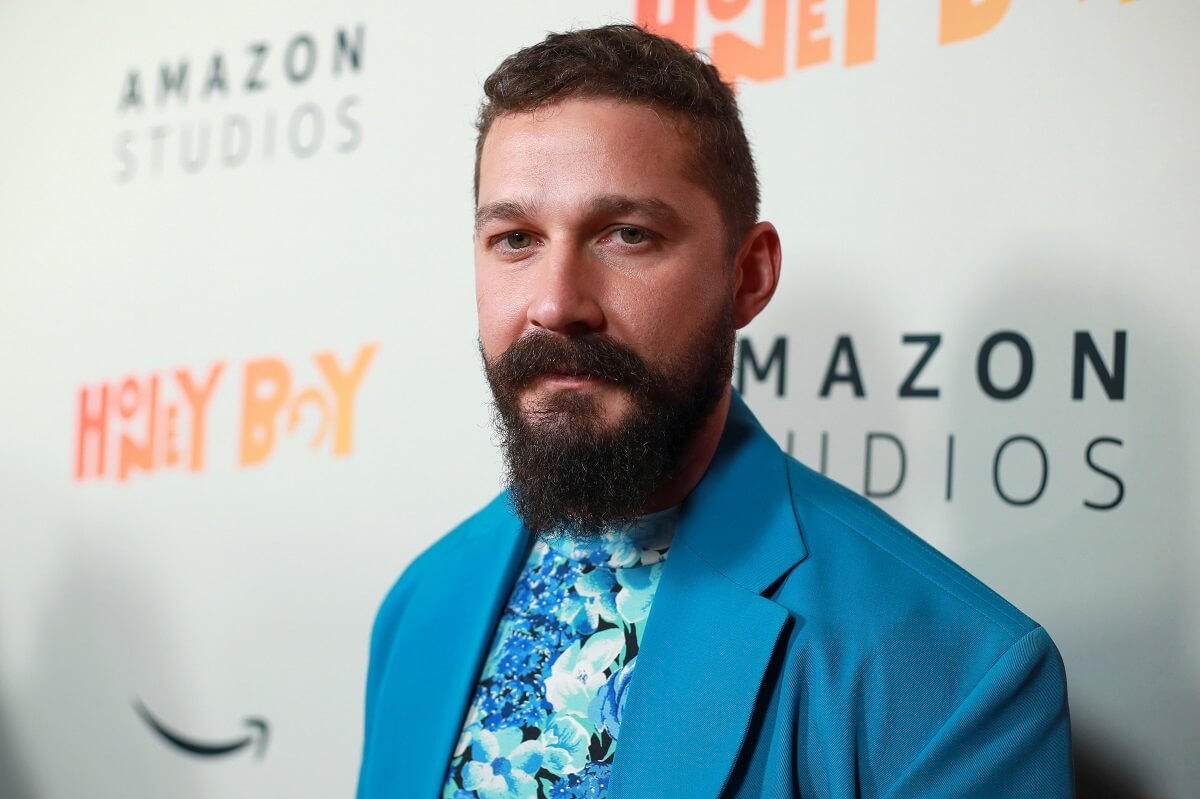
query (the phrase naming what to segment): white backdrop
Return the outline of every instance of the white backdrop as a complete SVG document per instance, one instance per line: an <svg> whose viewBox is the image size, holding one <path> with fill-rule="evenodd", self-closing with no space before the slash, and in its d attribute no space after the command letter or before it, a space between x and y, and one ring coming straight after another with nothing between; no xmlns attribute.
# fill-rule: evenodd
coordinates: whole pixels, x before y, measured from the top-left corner
<svg viewBox="0 0 1200 799"><path fill-rule="evenodd" d="M746 335L765 380L744 360L744 394L774 435L798 456L877 501L1047 626L1066 658L1082 795L1186 799L1200 786L1200 470L1198 277L1200 6L1190 0L909 0L753 0L747 6L699 1L559 3L206 3L202 17L180 4L42 1L0 9L0 591L0 797L169 797L350 796L356 777L368 633L379 599L413 556L496 492L499 472L475 345L470 233L473 118L483 79L503 56L553 30L646 16L745 76L740 93L764 188L763 216L779 225L786 255L781 293ZM248 745L221 756L193 756L165 743L136 712L136 705L191 742ZM1082 399L1072 397L1078 332L1100 357L1083 362ZM1020 341L1028 342L1029 385L1011 400L991 397L1021 383ZM901 387L936 335L939 344L910 387L930 396L901 396Z"/></svg>

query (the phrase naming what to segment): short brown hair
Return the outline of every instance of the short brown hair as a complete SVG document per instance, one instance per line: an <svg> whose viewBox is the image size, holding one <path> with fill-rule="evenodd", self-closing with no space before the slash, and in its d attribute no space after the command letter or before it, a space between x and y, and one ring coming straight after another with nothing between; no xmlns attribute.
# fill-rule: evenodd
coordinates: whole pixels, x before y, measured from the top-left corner
<svg viewBox="0 0 1200 799"><path fill-rule="evenodd" d="M484 82L485 99L479 111L474 180L475 197L478 202L480 159L484 142L492 123L502 114L528 112L541 106L572 97L614 99L648 105L677 114L693 128L697 181L714 196L723 213L731 255L747 230L758 221L759 189L750 147L731 86L722 81L716 68L697 52L632 24L617 24L549 35L541 42L509 55Z"/></svg>

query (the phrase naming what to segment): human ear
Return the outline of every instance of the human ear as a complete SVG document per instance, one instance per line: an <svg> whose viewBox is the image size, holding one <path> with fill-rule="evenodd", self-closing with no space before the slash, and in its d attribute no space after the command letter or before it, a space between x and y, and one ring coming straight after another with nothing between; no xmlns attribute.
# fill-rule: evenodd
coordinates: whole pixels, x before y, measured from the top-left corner
<svg viewBox="0 0 1200 799"><path fill-rule="evenodd" d="M781 267L781 246L777 229L769 222L758 222L744 236L734 260L733 302L735 326L740 329L754 319L770 301L778 285Z"/></svg>

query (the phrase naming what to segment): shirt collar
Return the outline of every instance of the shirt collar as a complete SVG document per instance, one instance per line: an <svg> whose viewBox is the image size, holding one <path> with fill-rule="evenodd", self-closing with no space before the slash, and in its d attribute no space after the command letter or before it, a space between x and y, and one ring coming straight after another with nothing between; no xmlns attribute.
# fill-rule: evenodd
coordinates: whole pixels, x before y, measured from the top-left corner
<svg viewBox="0 0 1200 799"><path fill-rule="evenodd" d="M682 506L677 505L670 508L638 517L628 524L612 527L595 536L572 536L569 532L557 531L539 537L546 545L571 560L595 559L599 555L616 565L623 564L632 554L638 562L643 562L654 553L662 554L671 544Z"/></svg>

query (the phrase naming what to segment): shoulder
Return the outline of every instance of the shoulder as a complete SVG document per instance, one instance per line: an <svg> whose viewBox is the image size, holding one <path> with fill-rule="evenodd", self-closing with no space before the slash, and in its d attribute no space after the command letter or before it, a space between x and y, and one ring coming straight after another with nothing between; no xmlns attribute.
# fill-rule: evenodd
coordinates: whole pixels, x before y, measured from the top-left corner
<svg viewBox="0 0 1200 799"><path fill-rule="evenodd" d="M798 620L789 643L797 680L803 679L813 727L808 733L823 757L837 759L841 739L851 738L874 754L867 768L874 786L897 785L888 796L958 795L957 790L923 791L920 781L926 773L956 772L967 753L1002 742L1028 738L1031 750L1049 751L1041 742L1066 740L1066 684L1061 659L1047 632L1017 608L866 499L788 458L789 487L799 529L809 556L791 572L772 597ZM1016 764L1013 770L1037 776L1040 772L1029 762ZM974 795L1047 795L1034 791L1002 794L981 790Z"/></svg>
<svg viewBox="0 0 1200 799"><path fill-rule="evenodd" d="M976 642L990 641L997 651L1003 651L1039 626L1009 602L870 501L785 455L794 512L812 563L805 564L815 573L817 585L828 590L828 600L867 627L901 625L911 631L911 626L925 621L927 634L951 637L966 634Z"/></svg>
<svg viewBox="0 0 1200 799"><path fill-rule="evenodd" d="M508 515L507 492L502 492L484 507L464 520L418 555L405 569L391 587L382 601L377 615L376 628L386 627L390 620L398 616L412 595L430 575L441 575L448 569L453 569L457 560Z"/></svg>

